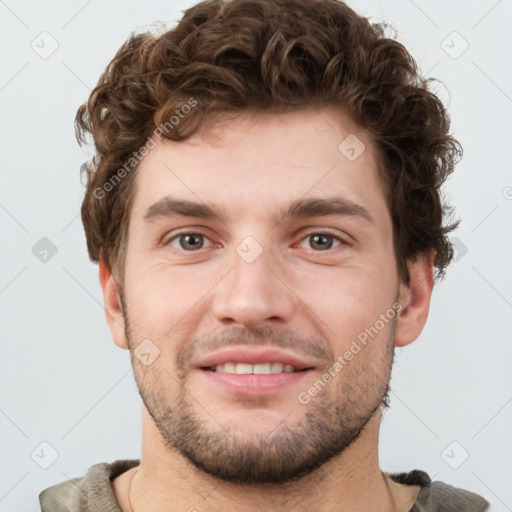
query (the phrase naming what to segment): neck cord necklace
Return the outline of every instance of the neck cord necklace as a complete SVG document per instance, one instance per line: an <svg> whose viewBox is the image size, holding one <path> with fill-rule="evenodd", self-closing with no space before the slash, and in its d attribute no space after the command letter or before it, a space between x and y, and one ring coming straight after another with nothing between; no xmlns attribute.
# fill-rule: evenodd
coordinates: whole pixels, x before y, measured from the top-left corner
<svg viewBox="0 0 512 512"><path fill-rule="evenodd" d="M133 506L132 505L130 496L131 492L131 487L133 479L138 470L138 468L137 468L131 477L128 488L128 503L130 507L130 512L134 512Z"/></svg>
<svg viewBox="0 0 512 512"><path fill-rule="evenodd" d="M391 498L393 503L392 502L393 511L397 511L397 504L394 496L392 492L391 491L387 476L382 472L381 472L384 478L385 483L387 488L388 493Z"/></svg>

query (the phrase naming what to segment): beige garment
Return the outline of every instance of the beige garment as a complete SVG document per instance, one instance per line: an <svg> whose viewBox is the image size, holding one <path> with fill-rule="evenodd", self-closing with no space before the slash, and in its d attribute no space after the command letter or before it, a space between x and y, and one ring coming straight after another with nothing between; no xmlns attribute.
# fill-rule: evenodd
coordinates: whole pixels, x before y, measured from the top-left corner
<svg viewBox="0 0 512 512"><path fill-rule="evenodd" d="M116 500L111 483L114 478L139 464L139 460L117 460L111 464L105 463L96 464L89 469L83 478L77 478L57 484L41 492L39 496L42 512L122 512ZM407 473L384 473L397 483L409 485L420 485L422 488L415 503L409 512L483 512L488 509L489 503L479 495L438 481L432 482L428 474L420 470L414 470Z"/></svg>

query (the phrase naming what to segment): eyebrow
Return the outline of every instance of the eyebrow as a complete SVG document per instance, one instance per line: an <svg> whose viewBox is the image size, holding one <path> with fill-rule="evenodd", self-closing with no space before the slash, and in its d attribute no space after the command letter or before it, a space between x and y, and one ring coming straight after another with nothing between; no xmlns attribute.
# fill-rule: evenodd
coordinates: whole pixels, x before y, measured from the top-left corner
<svg viewBox="0 0 512 512"><path fill-rule="evenodd" d="M347 199L335 197L333 198L301 199L292 202L280 211L281 219L323 217L321 216L337 215L357 217L375 226L375 221L366 208ZM161 199L149 207L144 215L144 220L150 222L159 218L176 217L192 217L204 219L218 218L222 220L227 216L222 208L213 208L203 203L166 197Z"/></svg>

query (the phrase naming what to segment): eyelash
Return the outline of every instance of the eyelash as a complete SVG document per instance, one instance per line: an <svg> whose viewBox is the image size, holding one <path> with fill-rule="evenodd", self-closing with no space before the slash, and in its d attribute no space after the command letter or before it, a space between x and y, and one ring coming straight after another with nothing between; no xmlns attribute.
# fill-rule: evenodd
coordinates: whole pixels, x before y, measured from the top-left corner
<svg viewBox="0 0 512 512"><path fill-rule="evenodd" d="M308 249L316 253L327 253L332 250L348 244L345 240L338 236L328 232L320 231L313 231L306 234L301 238L301 242L315 235L319 235L334 239L334 240L339 242L339 246L330 247L324 250L320 250ZM209 240L209 237L203 233L194 231L183 231L176 234L163 243L162 245L166 246L171 244L174 240L179 240L179 238L186 235L190 235L201 236L208 240ZM206 247L202 247L196 250L187 251L187 250L180 248L174 247L175 249L191 253L198 252Z"/></svg>

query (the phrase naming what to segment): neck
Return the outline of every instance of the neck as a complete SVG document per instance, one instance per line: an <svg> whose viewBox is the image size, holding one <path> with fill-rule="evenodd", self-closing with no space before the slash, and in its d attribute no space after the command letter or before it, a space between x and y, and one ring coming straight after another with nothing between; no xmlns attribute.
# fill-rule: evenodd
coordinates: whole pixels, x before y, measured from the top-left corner
<svg viewBox="0 0 512 512"><path fill-rule="evenodd" d="M159 432L148 413L143 408L143 442L140 464L136 472L131 473L130 500L134 512L153 512L171 509L182 510L258 512L270 509L338 511L390 512L396 510L409 510L415 500L410 492L406 498L398 484L389 481L380 470L378 459L378 439L380 419L380 411L376 412L367 424L356 441L339 456L325 464L313 473L296 482L276 485L248 485L223 482L197 469L179 453L169 451L165 446ZM128 486L124 486L125 499L119 500L124 512L132 512L127 498Z"/></svg>

